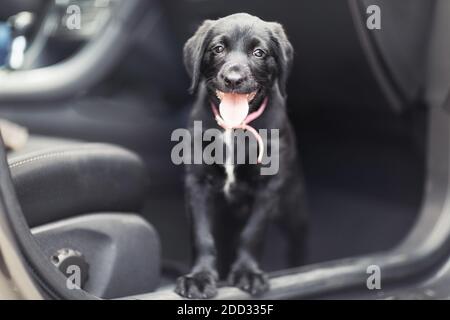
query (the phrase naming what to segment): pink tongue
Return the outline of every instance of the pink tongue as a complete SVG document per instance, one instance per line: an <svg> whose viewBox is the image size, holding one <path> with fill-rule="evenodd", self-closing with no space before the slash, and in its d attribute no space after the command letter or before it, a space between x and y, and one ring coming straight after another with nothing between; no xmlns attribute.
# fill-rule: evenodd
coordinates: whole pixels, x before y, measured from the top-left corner
<svg viewBox="0 0 450 320"><path fill-rule="evenodd" d="M225 123L227 127L235 127L240 125L244 121L247 116L249 111L249 107L246 94L223 93L221 101L219 108L220 114Z"/></svg>

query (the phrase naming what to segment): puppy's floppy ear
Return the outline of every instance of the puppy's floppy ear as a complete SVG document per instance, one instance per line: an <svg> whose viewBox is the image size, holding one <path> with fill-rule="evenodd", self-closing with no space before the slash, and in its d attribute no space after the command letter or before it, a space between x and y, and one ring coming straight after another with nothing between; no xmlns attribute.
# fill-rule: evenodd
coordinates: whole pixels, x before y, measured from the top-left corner
<svg viewBox="0 0 450 320"><path fill-rule="evenodd" d="M272 35L272 39L277 49L277 57L276 57L279 69L278 82L281 93L285 98L286 95L286 89L287 79L289 75L292 66L294 53L293 48L287 37L287 36L281 24L274 22L270 23Z"/></svg>
<svg viewBox="0 0 450 320"><path fill-rule="evenodd" d="M190 92L193 93L195 92L198 86L200 79L200 69L202 60L206 45L206 40L210 30L214 22L213 20L205 20L192 37L188 40L184 46L183 54L184 62L186 69L188 73L191 78L191 83Z"/></svg>

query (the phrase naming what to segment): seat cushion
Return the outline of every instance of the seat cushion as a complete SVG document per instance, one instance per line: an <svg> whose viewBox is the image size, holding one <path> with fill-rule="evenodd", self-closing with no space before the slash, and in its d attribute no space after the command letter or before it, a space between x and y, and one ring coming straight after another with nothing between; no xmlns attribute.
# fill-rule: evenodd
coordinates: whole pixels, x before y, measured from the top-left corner
<svg viewBox="0 0 450 320"><path fill-rule="evenodd" d="M99 143L88 143L70 140L31 136L26 146L22 149L8 154L8 162L18 198L27 221L31 227L77 215L94 212L112 211L135 212L139 211L143 203L147 181L147 176L145 166L142 161L135 153L114 145Z"/></svg>

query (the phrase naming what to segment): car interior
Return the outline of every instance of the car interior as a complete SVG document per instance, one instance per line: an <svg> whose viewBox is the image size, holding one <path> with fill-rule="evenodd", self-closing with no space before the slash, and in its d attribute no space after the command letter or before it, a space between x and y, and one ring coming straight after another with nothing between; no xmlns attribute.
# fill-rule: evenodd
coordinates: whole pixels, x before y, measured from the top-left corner
<svg viewBox="0 0 450 320"><path fill-rule="evenodd" d="M184 204L183 167L171 163L171 131L185 127L193 97L188 93L189 79L182 62L182 46L204 19L213 19L237 12L247 12L267 20L282 23L295 50L294 64L288 83L288 112L295 129L305 179L309 216L306 258L301 266L288 265L284 240L277 228L271 228L265 241L262 268L270 272L272 289L265 297L292 299L302 297L351 296L361 285L368 264L381 265L394 290L403 281L409 282L437 269L435 263L445 260L448 230L432 231L446 221L444 206L447 193L447 113L450 72L448 30L450 7L446 0L337 0L274 1L114 0L4 0L0 6L0 22L9 22L12 43L26 42L25 46L12 46L10 57L0 69L0 118L24 128L28 134L24 145L7 153L7 162L16 196L26 221L23 233L31 232L27 244L39 247L40 262L32 268L47 279L64 273L68 263L76 264L83 270L82 291L89 295L106 299L178 299L173 290L175 278L189 271L191 261L190 227ZM367 6L378 4L382 10L382 30L369 30L366 26ZM66 25L74 11L67 10L72 4L81 9L81 29L68 29ZM223 285L218 298L251 298L244 293ZM76 293L62 290L61 296L68 297ZM43 295L52 297L51 284Z"/></svg>

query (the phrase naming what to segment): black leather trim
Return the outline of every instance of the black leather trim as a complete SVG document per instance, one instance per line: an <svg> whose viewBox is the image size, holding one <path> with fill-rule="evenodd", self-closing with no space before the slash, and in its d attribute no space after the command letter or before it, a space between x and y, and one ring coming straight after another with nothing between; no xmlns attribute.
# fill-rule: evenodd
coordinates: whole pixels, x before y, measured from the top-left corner
<svg viewBox="0 0 450 320"><path fill-rule="evenodd" d="M28 223L31 227L73 216L93 212L114 211L137 212L141 207L144 199L147 180L147 176L145 166L139 157L130 151L114 145L95 143L83 143L71 141L58 140L49 143L37 144L45 146L40 148L31 142L31 151L24 151L13 153L8 156L8 162L18 198Z"/></svg>

